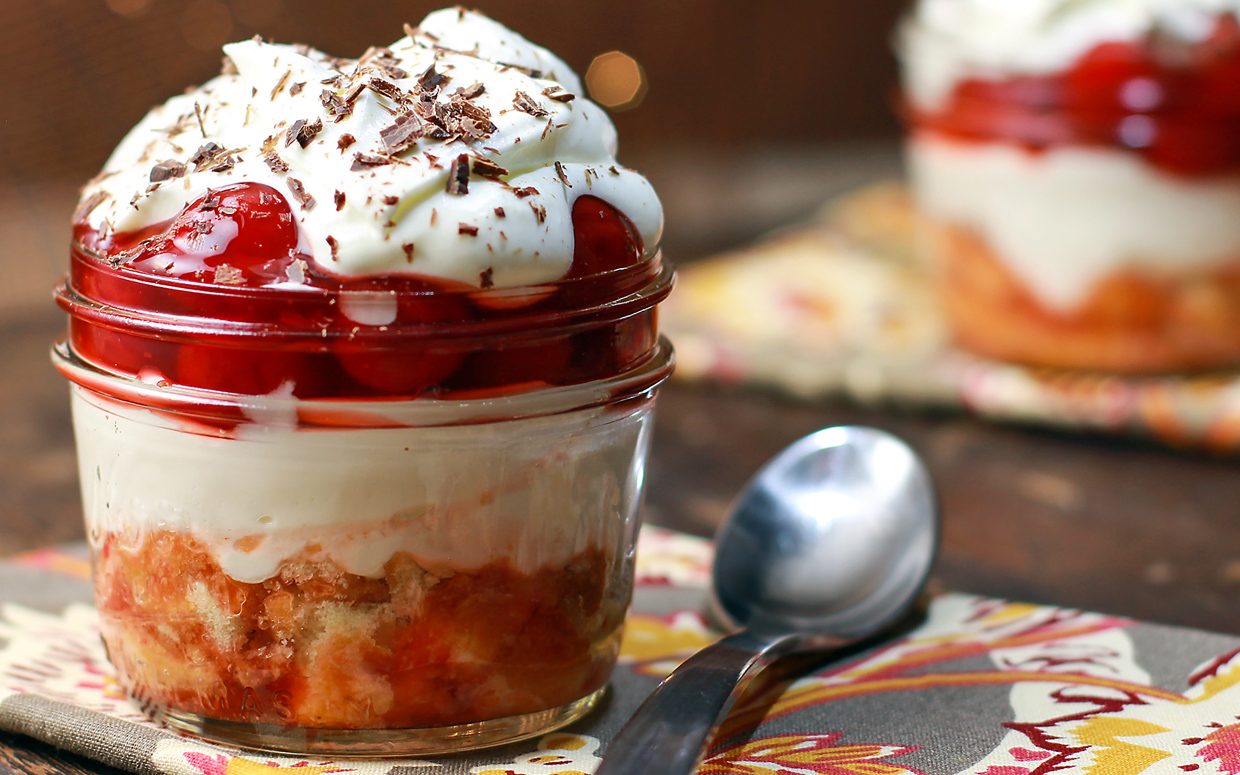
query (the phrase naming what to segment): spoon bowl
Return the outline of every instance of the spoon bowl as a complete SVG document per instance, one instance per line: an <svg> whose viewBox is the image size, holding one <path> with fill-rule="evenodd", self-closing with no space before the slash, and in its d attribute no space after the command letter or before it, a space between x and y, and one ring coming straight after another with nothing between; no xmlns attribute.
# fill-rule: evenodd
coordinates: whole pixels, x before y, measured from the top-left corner
<svg viewBox="0 0 1240 775"><path fill-rule="evenodd" d="M784 450L755 475L734 503L731 514L717 535L712 588L712 613L729 629L745 627L757 632L821 634L854 640L887 628L904 614L921 590L937 550L937 507L932 481L923 463L901 439L879 430L856 426L830 428L805 437Z"/></svg>
<svg viewBox="0 0 1240 775"><path fill-rule="evenodd" d="M654 691L612 742L597 775L688 775L694 771L708 741L744 688L771 663L793 653L825 653L883 633L905 616L925 586L938 546L938 508L930 476L915 452L897 437L875 429L854 426L824 429L793 444L762 468L741 493L718 534L712 584L712 606L718 619L735 632L690 658Z"/></svg>

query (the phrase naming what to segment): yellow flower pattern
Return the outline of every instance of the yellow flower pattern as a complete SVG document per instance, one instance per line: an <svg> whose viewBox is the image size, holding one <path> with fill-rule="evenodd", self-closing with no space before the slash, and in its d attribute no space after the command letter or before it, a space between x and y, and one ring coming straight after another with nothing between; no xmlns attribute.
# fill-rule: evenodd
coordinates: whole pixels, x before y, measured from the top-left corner
<svg viewBox="0 0 1240 775"><path fill-rule="evenodd" d="M560 733L543 737L538 743L536 752L517 757L511 763L498 766L476 767L470 770L470 775L591 775L602 761L596 754L601 742L593 737Z"/></svg>

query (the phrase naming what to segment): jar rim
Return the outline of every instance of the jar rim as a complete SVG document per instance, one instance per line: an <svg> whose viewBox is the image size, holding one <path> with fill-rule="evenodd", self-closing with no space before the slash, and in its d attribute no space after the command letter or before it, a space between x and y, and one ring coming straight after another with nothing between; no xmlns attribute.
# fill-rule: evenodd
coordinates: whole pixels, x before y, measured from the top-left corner
<svg viewBox="0 0 1240 775"><path fill-rule="evenodd" d="M71 252L75 268L55 289L55 300L71 316L104 328L172 340L202 336L264 338L284 345L291 341L343 338L381 342L396 339L447 340L501 336L518 339L538 337L542 331L567 332L625 318L656 306L671 292L676 274L659 250L631 266L582 277L508 288L429 290L382 290L220 286L132 271L101 270L96 264L107 261L75 244ZM361 304L397 305L406 300L429 303L458 299L505 310L504 314L479 319L394 321L388 325L361 325L355 330L314 325L294 326L186 313L186 305L173 300L212 298L230 302L250 302L275 308L316 310L336 300ZM159 289L167 308L125 307L94 297L81 289L79 271L108 271L112 277L137 286ZM587 300L584 304L547 310L536 303L557 292L574 293Z"/></svg>
<svg viewBox="0 0 1240 775"><path fill-rule="evenodd" d="M610 405L651 396L658 387L670 377L675 365L674 351L668 339L662 336L644 363L616 376L571 385L555 386L501 396L447 399L431 398L397 399L373 398L301 398L279 392L263 395L238 394L153 382L108 372L79 357L65 340L56 342L50 351L54 367L74 385L135 408L161 411L211 421L225 415L241 415L253 422L325 429L396 427L431 427L480 424L537 418Z"/></svg>

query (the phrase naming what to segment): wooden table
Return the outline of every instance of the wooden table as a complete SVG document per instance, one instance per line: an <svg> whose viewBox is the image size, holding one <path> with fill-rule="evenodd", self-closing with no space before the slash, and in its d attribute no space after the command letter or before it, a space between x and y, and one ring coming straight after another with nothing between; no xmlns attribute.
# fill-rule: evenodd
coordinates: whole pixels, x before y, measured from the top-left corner
<svg viewBox="0 0 1240 775"><path fill-rule="evenodd" d="M663 394L650 467L647 514L649 521L702 535L712 534L733 494L763 461L800 435L840 422L873 424L904 436L924 454L940 487L944 516L944 538L935 587L1086 608L1240 635L1240 470L1235 461L1181 454L1138 443L991 425L967 417L865 409L839 402L806 405L763 394L673 384ZM0 555L82 537L65 386L48 364L45 352L63 323L49 303L4 304L0 317L5 369L0 385ZM833 177L804 173L807 183L790 193L783 169L767 173L783 177L778 200L713 200L732 230L706 228L710 215L693 204L720 182L709 174L668 172L669 208L702 227L702 239L673 242L679 255L691 255L771 223L780 213L805 212L823 195L877 167L867 161ZM98 766L23 739L0 735L0 771L99 772ZM42 211L63 219L65 192L58 188ZM0 234L10 246L21 235ZM890 153L878 167L890 169ZM686 163L685 170L710 168ZM735 226L742 213L750 219Z"/></svg>

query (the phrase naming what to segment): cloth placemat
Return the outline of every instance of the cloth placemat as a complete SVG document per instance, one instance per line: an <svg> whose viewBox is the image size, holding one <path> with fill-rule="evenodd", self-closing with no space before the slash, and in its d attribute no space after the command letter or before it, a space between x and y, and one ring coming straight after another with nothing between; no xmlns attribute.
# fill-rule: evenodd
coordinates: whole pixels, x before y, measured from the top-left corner
<svg viewBox="0 0 1240 775"><path fill-rule="evenodd" d="M1240 774L1240 638L1147 624L1098 614L951 594L933 600L923 624L899 639L828 664L792 682L773 683L740 703L702 767L703 775L992 775L1185 773ZM647 527L639 541L637 591L615 676L603 706L575 725L534 741L467 755L423 760L332 760L243 753L182 736L153 724L120 692L100 646L84 548L45 550L0 564L0 729L29 736L132 772L171 775L257 775L261 773L410 773L427 769L453 775L578 775L595 771L610 740L648 692L686 656L717 638L701 614L711 556L707 542Z"/></svg>
<svg viewBox="0 0 1240 775"><path fill-rule="evenodd" d="M860 401L967 410L992 419L1095 432L1147 437L1170 446L1197 448L1232 454L1240 451L1240 373L1139 378L1020 367L979 358L953 348L932 287L930 270L916 257L917 216L901 183L882 183L853 192L828 205L817 219L777 234L753 247L683 267L676 290L662 309L663 327L678 350L677 378L764 386L808 400L841 394Z"/></svg>

